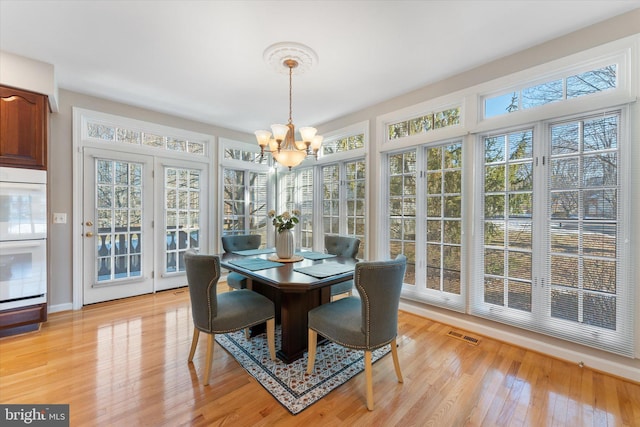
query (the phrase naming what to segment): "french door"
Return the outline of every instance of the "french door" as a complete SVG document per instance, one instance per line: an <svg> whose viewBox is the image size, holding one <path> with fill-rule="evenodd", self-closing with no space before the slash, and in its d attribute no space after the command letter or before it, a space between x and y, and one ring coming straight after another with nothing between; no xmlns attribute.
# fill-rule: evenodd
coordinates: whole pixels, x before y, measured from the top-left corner
<svg viewBox="0 0 640 427"><path fill-rule="evenodd" d="M188 249L206 248L207 188L207 164L85 147L83 158L83 216L82 220L83 288L83 305L148 293L186 285L183 256Z"/></svg>
<svg viewBox="0 0 640 427"><path fill-rule="evenodd" d="M85 148L83 162L84 175L82 232L83 260L83 305L153 292L153 191L149 191L153 186L153 158L107 150Z"/></svg>

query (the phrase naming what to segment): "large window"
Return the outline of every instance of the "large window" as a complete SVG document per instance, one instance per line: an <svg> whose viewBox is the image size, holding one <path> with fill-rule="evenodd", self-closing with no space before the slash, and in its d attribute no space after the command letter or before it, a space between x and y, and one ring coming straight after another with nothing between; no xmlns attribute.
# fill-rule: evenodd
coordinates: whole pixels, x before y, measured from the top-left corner
<svg viewBox="0 0 640 427"><path fill-rule="evenodd" d="M223 172L223 235L256 234L262 235L262 246L267 244L267 192L268 173L237 169L225 168Z"/></svg>
<svg viewBox="0 0 640 427"><path fill-rule="evenodd" d="M530 312L532 300L532 229L533 161L532 154L533 132L529 129L484 138L484 221L483 225L484 237L483 251L484 259L484 302L514 309Z"/></svg>
<svg viewBox="0 0 640 427"><path fill-rule="evenodd" d="M482 209L481 238L481 274L476 277L472 312L479 315L621 354L631 355L633 351L632 336L633 300L624 296L632 295L633 284L626 280L622 263L625 256L623 215L620 195L626 192L625 184L620 179L620 160L627 146L620 133L622 115L620 111L556 122L541 123L536 127L545 130L539 136L531 128L484 137L481 142L484 177L480 197Z"/></svg>
<svg viewBox="0 0 640 427"><path fill-rule="evenodd" d="M299 224L294 229L296 240L296 248L312 249L313 245L313 215L314 211L313 186L313 168L295 169L289 172L284 170L280 171L278 177L278 182L280 190L278 204L279 207L278 212L300 210Z"/></svg>
<svg viewBox="0 0 640 427"><path fill-rule="evenodd" d="M462 212L462 141L440 144L432 144L387 156L387 171L389 178L389 249L391 258L402 252L408 258L405 276L405 295L420 300L458 310L464 309L463 293L462 244L463 217Z"/></svg>
<svg viewBox="0 0 640 427"><path fill-rule="evenodd" d="M404 282L412 285L416 285L416 198L417 194L416 185L417 174L416 163L416 150L411 150L406 152L390 155L388 159L389 187L389 244L390 254L393 259L399 254L404 254L407 258L407 263Z"/></svg>
<svg viewBox="0 0 640 427"><path fill-rule="evenodd" d="M366 244L365 237L365 192L366 188L365 179L366 166L363 159L345 161L328 165L322 166L322 192L323 196L322 207L323 229L324 234L339 234L357 237L361 242L358 255L359 258L364 258Z"/></svg>
<svg viewBox="0 0 640 427"><path fill-rule="evenodd" d="M637 50L628 40L564 58L378 117L379 149L382 176L378 179L385 187L379 204L382 208L388 200L388 210L380 216L389 225L382 230L391 258L401 252L409 258L402 297L459 311L621 355L635 355L634 309L637 305L637 280L633 281L631 262L632 236L630 213L635 205L631 186L638 174L629 167L636 153L629 138L637 130L631 123L638 110L633 104L637 98ZM458 110L445 110L442 105L460 105ZM441 111L441 121L427 111Z"/></svg>
<svg viewBox="0 0 640 427"><path fill-rule="evenodd" d="M462 250L462 144L458 142L451 144L428 148L426 154L426 258L427 262L426 271L427 278L426 283L427 288L435 291L457 295L461 294Z"/></svg>
<svg viewBox="0 0 640 427"><path fill-rule="evenodd" d="M618 285L620 228L619 189L619 114L607 114L601 116L554 124L550 126L551 141L550 168L548 176L550 202L548 210L549 226L548 256L550 279L550 314L552 318L563 319L581 325L590 325L615 331L618 325L617 310L620 289Z"/></svg>

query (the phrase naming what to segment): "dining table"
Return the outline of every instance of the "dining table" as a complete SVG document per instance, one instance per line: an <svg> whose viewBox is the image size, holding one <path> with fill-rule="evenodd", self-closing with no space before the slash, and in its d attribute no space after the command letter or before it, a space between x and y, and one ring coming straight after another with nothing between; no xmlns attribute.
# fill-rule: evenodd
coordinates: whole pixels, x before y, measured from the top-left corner
<svg viewBox="0 0 640 427"><path fill-rule="evenodd" d="M280 347L276 354L279 359L288 364L302 357L307 349L308 341L307 314L312 308L331 302L331 285L353 279L353 272L358 259L331 255L319 252L307 251L296 252L292 258L286 259L278 258L274 249L265 248L219 254L222 268L242 274L247 278L247 288L265 295L274 301L276 312L276 320L279 320L281 331Z"/></svg>

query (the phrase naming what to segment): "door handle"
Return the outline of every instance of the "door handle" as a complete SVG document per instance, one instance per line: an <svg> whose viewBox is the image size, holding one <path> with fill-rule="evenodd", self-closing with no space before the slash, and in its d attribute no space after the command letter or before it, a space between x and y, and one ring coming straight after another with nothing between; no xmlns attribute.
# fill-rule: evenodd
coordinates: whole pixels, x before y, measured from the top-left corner
<svg viewBox="0 0 640 427"><path fill-rule="evenodd" d="M93 226L93 223L91 221L87 221L86 224L86 226L90 226L89 227Z"/></svg>
<svg viewBox="0 0 640 427"><path fill-rule="evenodd" d="M87 237L93 237L94 235L94 233L92 232L86 232L85 235Z"/></svg>

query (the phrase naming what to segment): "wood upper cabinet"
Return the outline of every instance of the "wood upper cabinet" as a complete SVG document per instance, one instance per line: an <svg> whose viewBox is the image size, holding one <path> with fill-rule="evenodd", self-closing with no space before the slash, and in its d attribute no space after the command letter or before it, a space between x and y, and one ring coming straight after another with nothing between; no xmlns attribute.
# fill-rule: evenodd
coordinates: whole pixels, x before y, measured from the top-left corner
<svg viewBox="0 0 640 427"><path fill-rule="evenodd" d="M48 109L48 96L4 86L0 86L0 166L18 167L47 170Z"/></svg>

